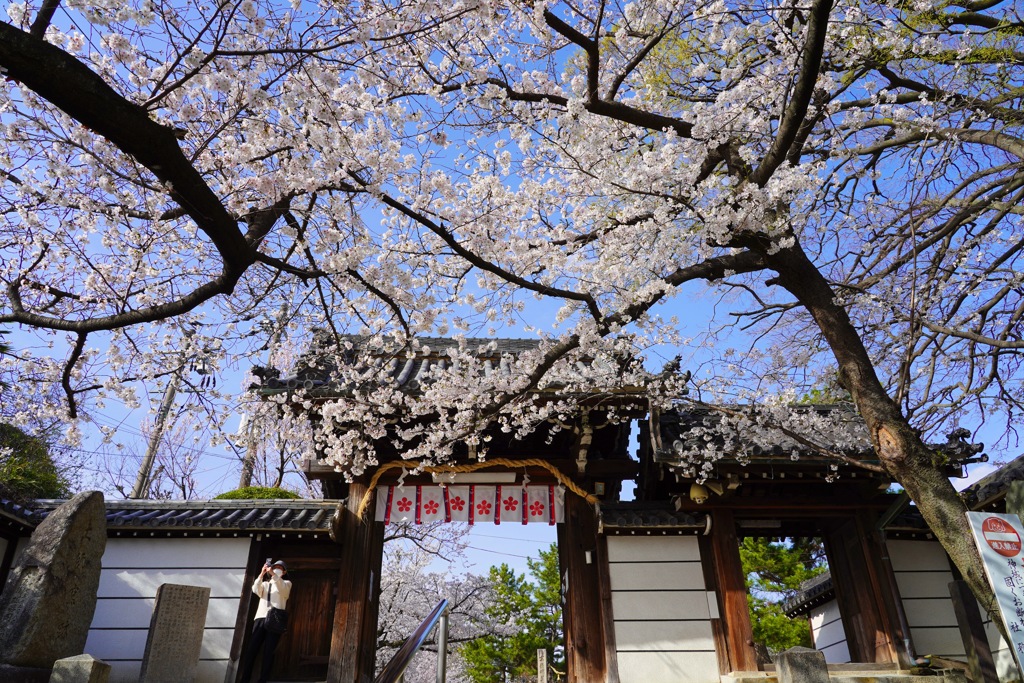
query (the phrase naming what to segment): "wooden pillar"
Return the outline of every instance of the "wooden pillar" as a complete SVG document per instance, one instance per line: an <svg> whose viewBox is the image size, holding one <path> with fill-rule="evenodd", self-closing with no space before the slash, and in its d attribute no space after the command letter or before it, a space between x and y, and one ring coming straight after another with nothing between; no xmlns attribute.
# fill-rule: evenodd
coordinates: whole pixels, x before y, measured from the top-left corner
<svg viewBox="0 0 1024 683"><path fill-rule="evenodd" d="M859 515L833 527L826 536L826 548L830 570L851 657L854 662L882 664L899 663L904 636L895 617L892 602L893 589L887 584L881 570L881 551L876 533L868 520Z"/></svg>
<svg viewBox="0 0 1024 683"><path fill-rule="evenodd" d="M951 581L948 586L962 639L965 647L969 669L973 683L998 683L999 679L986 635L979 604L965 581Z"/></svg>
<svg viewBox="0 0 1024 683"><path fill-rule="evenodd" d="M724 611L721 602L722 591L719 584L719 577L715 560L715 552L711 537L706 535L700 535L698 539L700 557L705 589L715 595L718 616L709 620L711 627L717 659L719 674L724 676L732 672L732 663L729 655L730 649L725 623L722 618Z"/></svg>
<svg viewBox="0 0 1024 683"><path fill-rule="evenodd" d="M376 650L376 635L379 604L380 578L384 531L384 524L373 521L372 516L365 520L357 517L356 512L367 488L363 483L351 483L348 488L348 495L345 505L341 507L337 539L341 547L341 567L339 575L327 679L329 683L368 683L373 680Z"/></svg>
<svg viewBox="0 0 1024 683"><path fill-rule="evenodd" d="M603 618L605 645L606 683L619 683L619 678L614 623L614 617L612 609L610 568L608 556L607 537L601 534L598 539L597 547L598 553L598 575L601 591L601 611Z"/></svg>
<svg viewBox="0 0 1024 683"><path fill-rule="evenodd" d="M744 575L741 564L735 520L731 510L717 509L713 512L711 538L722 617L725 628L724 634L728 652L730 671L758 671L758 666L752 636L752 629Z"/></svg>
<svg viewBox="0 0 1024 683"><path fill-rule="evenodd" d="M606 647L602 609L602 588L600 578L596 511L588 502L573 494L567 492L564 503L564 523L558 525L558 542L564 594L563 625L565 636L568 683L601 683L607 681Z"/></svg>

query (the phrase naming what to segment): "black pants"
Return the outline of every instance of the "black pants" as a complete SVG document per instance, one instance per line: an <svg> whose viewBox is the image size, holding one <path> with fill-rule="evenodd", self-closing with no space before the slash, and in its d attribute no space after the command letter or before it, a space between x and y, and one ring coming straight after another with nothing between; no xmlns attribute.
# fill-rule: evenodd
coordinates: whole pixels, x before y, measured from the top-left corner
<svg viewBox="0 0 1024 683"><path fill-rule="evenodd" d="M245 655L243 674L241 679L242 683L249 683L257 656L262 645L263 648L263 658L261 671L258 683L266 683L273 665L276 647L283 634L269 632L264 627L265 618L255 620L250 642Z"/></svg>

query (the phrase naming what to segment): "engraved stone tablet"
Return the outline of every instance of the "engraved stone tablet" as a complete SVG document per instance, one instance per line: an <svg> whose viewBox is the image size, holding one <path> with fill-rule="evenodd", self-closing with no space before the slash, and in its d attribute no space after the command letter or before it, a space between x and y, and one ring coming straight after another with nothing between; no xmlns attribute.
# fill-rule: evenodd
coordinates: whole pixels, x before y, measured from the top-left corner
<svg viewBox="0 0 1024 683"><path fill-rule="evenodd" d="M194 680L199 659L210 592L211 588L163 583L158 589L145 649L139 681L143 683L177 683Z"/></svg>

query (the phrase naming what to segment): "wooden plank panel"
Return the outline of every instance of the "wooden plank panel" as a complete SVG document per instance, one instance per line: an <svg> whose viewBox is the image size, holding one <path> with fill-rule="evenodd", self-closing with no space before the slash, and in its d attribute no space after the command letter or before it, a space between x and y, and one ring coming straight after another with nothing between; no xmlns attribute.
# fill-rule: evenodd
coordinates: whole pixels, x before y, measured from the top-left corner
<svg viewBox="0 0 1024 683"><path fill-rule="evenodd" d="M615 630L616 646L618 651L658 651L662 650L714 652L715 646L710 621L685 621L663 622L641 621L615 621Z"/></svg>
<svg viewBox="0 0 1024 683"><path fill-rule="evenodd" d="M616 621L635 620L708 620L710 616L705 591L648 592L626 591L613 591L611 596L613 613Z"/></svg>
<svg viewBox="0 0 1024 683"><path fill-rule="evenodd" d="M945 551L937 541L888 540L885 541L890 553L890 558L894 572L926 570L941 570L950 571L950 566Z"/></svg>
<svg viewBox="0 0 1024 683"><path fill-rule="evenodd" d="M900 594L904 599L927 598L941 598L949 600L948 585L953 579L952 573L948 571L904 571L894 573Z"/></svg>
<svg viewBox="0 0 1024 683"><path fill-rule="evenodd" d="M611 581L609 573L610 564L608 560L607 537L602 535L598 539L597 549L600 590L601 612L605 637L606 683L621 683L619 679L616 650L616 638L612 605L611 600Z"/></svg>
<svg viewBox="0 0 1024 683"><path fill-rule="evenodd" d="M621 562L700 561L697 536L607 536L609 562L614 563Z"/></svg>
<svg viewBox="0 0 1024 683"><path fill-rule="evenodd" d="M720 600L720 606L730 662L730 671L757 671L759 666L753 645L752 629L745 585L745 576L741 565L735 519L730 510L720 509L714 511L711 535L712 548L717 576L716 584Z"/></svg>
<svg viewBox="0 0 1024 683"><path fill-rule="evenodd" d="M339 509L340 517L338 536L342 551L342 565L339 571L337 599L334 614L328 673L327 679L335 683L367 683L372 680L375 662L371 648L376 645L371 634L377 626L380 564L383 538L383 524L359 518L356 513L361 500L368 489L364 483L354 482L348 486L347 504Z"/></svg>
<svg viewBox="0 0 1024 683"><path fill-rule="evenodd" d="M621 683L719 683L720 679L716 656L713 652L705 653L677 652L619 652L618 657Z"/></svg>
<svg viewBox="0 0 1024 683"><path fill-rule="evenodd" d="M704 589L703 569L699 562L659 562L657 563L625 563L609 564L609 571L612 590L699 590Z"/></svg>
<svg viewBox="0 0 1024 683"><path fill-rule="evenodd" d="M116 538L108 539L102 560L103 569L136 568L235 568L244 567L248 557L250 538Z"/></svg>

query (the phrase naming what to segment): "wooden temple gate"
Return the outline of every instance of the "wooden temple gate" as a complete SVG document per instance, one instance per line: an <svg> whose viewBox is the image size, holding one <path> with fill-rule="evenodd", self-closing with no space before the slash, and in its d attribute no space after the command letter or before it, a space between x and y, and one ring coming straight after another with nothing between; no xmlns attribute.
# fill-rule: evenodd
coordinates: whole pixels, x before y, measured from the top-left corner
<svg viewBox="0 0 1024 683"><path fill-rule="evenodd" d="M333 532L341 550L327 681L344 683L372 681L384 523L399 521L463 520L472 523L557 523L568 680L574 683L717 683L722 677L771 668L755 649L739 552L739 539L752 535L779 537L816 536L824 541L851 662L896 670L912 666L912 637L886 549L885 523L893 520L900 504L884 474L835 465L813 456L794 459L783 443L776 452L747 452L719 460L711 472L696 480L672 449L706 413L679 411L651 419L638 395L594 395L573 423L546 424L521 439L490 429L487 460L482 464L468 446L445 468L419 471L382 443L379 468L347 483L329 464L307 463L306 475L323 483L325 497L343 499ZM632 423L640 423L639 451L635 460L628 451ZM623 481L635 482L635 500L620 501ZM484 502L469 518L467 509Z"/></svg>

